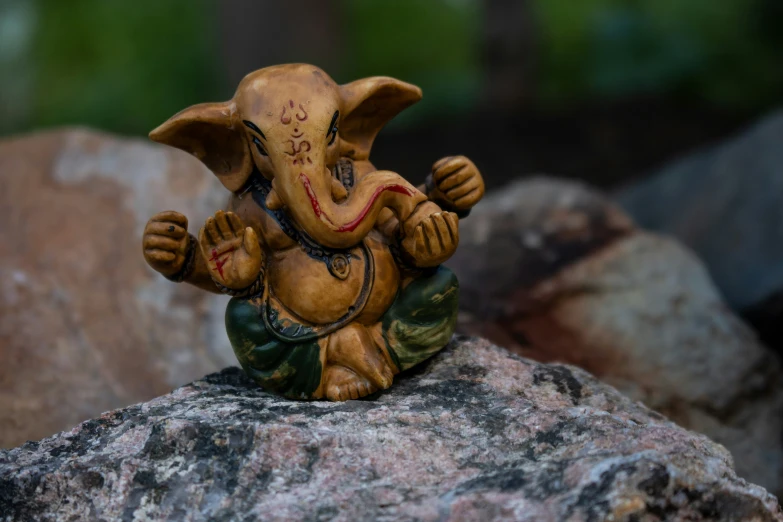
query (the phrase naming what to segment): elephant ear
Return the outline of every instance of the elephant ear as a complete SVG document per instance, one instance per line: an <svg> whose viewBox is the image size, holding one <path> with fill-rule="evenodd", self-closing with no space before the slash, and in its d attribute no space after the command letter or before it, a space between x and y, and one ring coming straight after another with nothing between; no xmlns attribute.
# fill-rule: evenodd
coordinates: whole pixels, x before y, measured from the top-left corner
<svg viewBox="0 0 783 522"><path fill-rule="evenodd" d="M388 77L371 77L352 82L341 86L341 95L343 103L343 113L339 130L343 143L342 154L356 160L364 160L368 159L373 142L381 128L400 112L422 98L422 92L419 87Z"/></svg>
<svg viewBox="0 0 783 522"><path fill-rule="evenodd" d="M253 169L252 156L241 130L235 124L235 108L232 101L222 103L205 103L192 106L178 113L152 131L148 136L154 141L178 148L191 154L203 162L218 178L225 187L233 192L238 190L245 184Z"/></svg>

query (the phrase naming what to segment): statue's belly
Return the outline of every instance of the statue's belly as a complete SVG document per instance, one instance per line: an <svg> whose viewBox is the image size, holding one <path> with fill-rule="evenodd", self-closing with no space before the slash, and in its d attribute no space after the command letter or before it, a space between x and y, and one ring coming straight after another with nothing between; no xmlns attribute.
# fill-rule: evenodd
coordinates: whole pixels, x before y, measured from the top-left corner
<svg viewBox="0 0 783 522"><path fill-rule="evenodd" d="M345 316L351 307L358 303L365 277L365 261L363 249L357 247L351 250L350 270L344 281L332 275L324 261L310 257L298 244L292 248L274 253L269 260L267 267L267 280L274 295L282 305L308 323L317 324L329 324ZM368 238L367 242L373 254L375 271L372 291L360 318L361 322L368 324L375 322L386 311L393 301L399 286L399 274L387 247Z"/></svg>

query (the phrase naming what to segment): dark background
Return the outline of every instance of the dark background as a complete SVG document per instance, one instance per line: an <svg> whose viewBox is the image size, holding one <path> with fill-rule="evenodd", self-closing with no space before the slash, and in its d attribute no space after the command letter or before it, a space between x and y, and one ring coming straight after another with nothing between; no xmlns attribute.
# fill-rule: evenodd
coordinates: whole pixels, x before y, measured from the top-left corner
<svg viewBox="0 0 783 522"><path fill-rule="evenodd" d="M471 156L482 169L491 189L517 175L541 172L585 179L600 186L615 186L648 173L677 156L735 132L781 102L783 89L783 3L778 0L403 0L165 0L0 0L0 134L6 135L64 124L86 125L123 134L143 135L174 113L191 104L230 98L240 77L256 68L284 62L307 62L321 66L341 83L369 75L390 75L422 86L426 98L397 119L376 143L373 158L380 167L395 170L415 180L424 176L433 160L455 152Z"/></svg>

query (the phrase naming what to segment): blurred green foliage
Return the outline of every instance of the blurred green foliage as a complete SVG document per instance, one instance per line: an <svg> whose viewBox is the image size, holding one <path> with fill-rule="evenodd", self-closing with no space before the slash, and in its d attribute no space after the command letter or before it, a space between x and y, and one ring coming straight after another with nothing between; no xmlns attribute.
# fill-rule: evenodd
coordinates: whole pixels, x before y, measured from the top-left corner
<svg viewBox="0 0 783 522"><path fill-rule="evenodd" d="M731 109L752 110L779 102L783 87L783 51L779 26L770 20L782 21L779 0L583 0L572 2L536 0L535 11L540 23L541 61L539 92L543 99L555 104L574 99L627 96L641 93L671 95L701 100Z"/></svg>
<svg viewBox="0 0 783 522"><path fill-rule="evenodd" d="M165 118L190 104L213 99L219 89L217 63L214 2L206 0L175 0L134 2L115 0L20 0L34 7L34 34L26 54L33 80L29 86L27 116L22 128L32 128L68 123L82 123L108 130L127 133L145 134Z"/></svg>
<svg viewBox="0 0 783 522"><path fill-rule="evenodd" d="M193 103L224 98L234 87L225 85L220 53L219 0L0 0L0 134L62 124L84 124L122 133L143 134L175 112ZM703 101L731 110L759 111L779 102L783 87L783 1L773 0L529 0L538 31L534 38L536 102L554 105L647 94ZM339 0L338 7L343 22L340 82L375 74L395 76L422 86L427 101L404 113L396 124L410 124L427 117L465 111L479 101L483 77L482 48L486 5L480 0Z"/></svg>
<svg viewBox="0 0 783 522"><path fill-rule="evenodd" d="M337 77L337 81L348 81L367 76L380 75L396 77L417 85L422 88L427 101L414 106L393 120L393 125L404 125L434 114L441 115L469 109L479 95L481 72L481 2L473 0L342 0L341 5L346 27L344 47L347 51L345 72Z"/></svg>

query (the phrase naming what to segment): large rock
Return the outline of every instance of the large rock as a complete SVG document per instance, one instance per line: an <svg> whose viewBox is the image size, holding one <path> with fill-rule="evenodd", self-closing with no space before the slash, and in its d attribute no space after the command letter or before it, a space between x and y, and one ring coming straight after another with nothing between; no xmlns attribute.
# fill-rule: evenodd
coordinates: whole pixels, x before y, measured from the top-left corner
<svg viewBox="0 0 783 522"><path fill-rule="evenodd" d="M634 399L639 400L686 427L699 431L726 445L734 455L739 475L779 493L783 490L783 373L776 357L758 342L753 332L726 307L701 263L676 241L636 230L630 220L600 194L578 184L543 178L515 182L504 191L488 196L462 225L460 249L451 262L461 281L461 331L483 335L521 354L543 361L561 361L581 366Z"/></svg>
<svg viewBox="0 0 783 522"><path fill-rule="evenodd" d="M151 398L235 361L223 329L224 298L163 280L146 266L141 253L141 231L151 213L174 208L190 216L192 230L224 203L226 192L198 161L181 152L134 139L121 139L84 130L68 130L27 136L0 142L0 206L4 213L0 225L0 446L7 447L51 434L107 410Z"/></svg>
<svg viewBox="0 0 783 522"><path fill-rule="evenodd" d="M744 133L727 142L684 158L666 167L659 173L620 192L616 198L642 227L673 235L690 247L704 260L713 278L731 306L744 311L762 328L765 335L783 347L783 311L776 296L783 292L783 144L783 111L777 111Z"/></svg>
<svg viewBox="0 0 783 522"><path fill-rule="evenodd" d="M459 339L417 372L402 375L390 390L366 400L341 403L287 401L263 392L234 367L214 374L152 401L105 414L58 435L0 453L0 512L4 520L408 520L635 521L670 520L783 521L776 499L760 487L749 484L733 473L729 452L705 437L682 429L576 368L530 362L479 340Z"/></svg>

